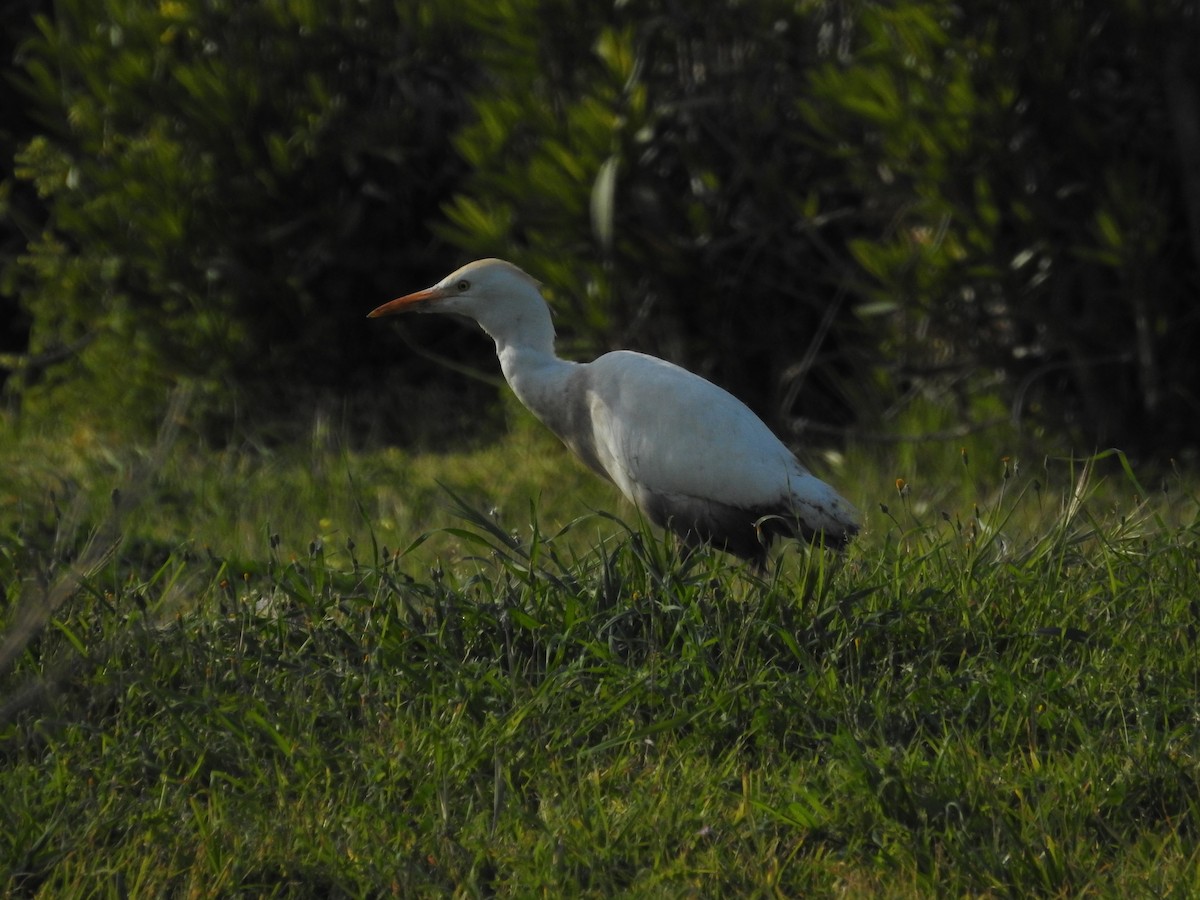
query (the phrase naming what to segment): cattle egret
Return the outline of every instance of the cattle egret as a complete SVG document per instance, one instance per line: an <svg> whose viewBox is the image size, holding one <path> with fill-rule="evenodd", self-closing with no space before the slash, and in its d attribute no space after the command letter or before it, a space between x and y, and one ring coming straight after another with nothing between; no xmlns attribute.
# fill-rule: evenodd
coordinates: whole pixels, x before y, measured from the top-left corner
<svg viewBox="0 0 1200 900"><path fill-rule="evenodd" d="M762 564L771 540L778 535L798 536L840 548L859 530L854 507L826 484L812 475L751 410L725 390L672 363L634 351L611 351L588 363L569 362L555 356L553 320L536 281L518 267L498 259L483 259L461 267L431 287L385 303L368 314L371 318L411 311L459 314L475 320L494 341L503 373L517 397L591 469L612 481L652 522L680 536L688 546L707 543Z"/></svg>

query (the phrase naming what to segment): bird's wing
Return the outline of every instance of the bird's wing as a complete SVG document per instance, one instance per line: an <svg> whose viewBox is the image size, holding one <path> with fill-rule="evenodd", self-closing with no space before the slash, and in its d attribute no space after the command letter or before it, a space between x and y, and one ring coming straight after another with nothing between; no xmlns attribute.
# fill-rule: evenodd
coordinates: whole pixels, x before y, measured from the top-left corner
<svg viewBox="0 0 1200 900"><path fill-rule="evenodd" d="M582 368L595 454L601 466L629 497L642 506L645 495L691 497L747 509L785 503L795 483L811 476L756 415L732 395L704 379L668 362L638 353L621 351L608 354Z"/></svg>

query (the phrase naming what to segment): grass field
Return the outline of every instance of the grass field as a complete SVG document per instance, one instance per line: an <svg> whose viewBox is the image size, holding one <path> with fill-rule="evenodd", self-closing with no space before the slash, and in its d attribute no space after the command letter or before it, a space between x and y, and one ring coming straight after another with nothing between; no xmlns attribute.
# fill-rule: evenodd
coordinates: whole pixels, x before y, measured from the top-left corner
<svg viewBox="0 0 1200 900"><path fill-rule="evenodd" d="M0 648L0 893L17 896L552 896L1193 896L1200 891L1200 656L1200 533L1194 480L1131 472L1115 454L1091 463L1012 457L980 436L967 446L882 447L815 461L868 514L867 530L844 556L786 547L761 576L718 553L683 558L547 437L521 424L501 445L441 456L346 451L320 427L305 448L203 451L166 438L158 448L116 451L89 434L54 443L27 436L0 448L0 603L4 640Z"/></svg>

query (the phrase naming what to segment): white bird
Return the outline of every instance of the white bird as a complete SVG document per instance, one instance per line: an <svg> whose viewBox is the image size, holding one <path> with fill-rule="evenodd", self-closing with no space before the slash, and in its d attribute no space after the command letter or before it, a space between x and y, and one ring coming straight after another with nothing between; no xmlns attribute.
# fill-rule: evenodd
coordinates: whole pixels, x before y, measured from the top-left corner
<svg viewBox="0 0 1200 900"><path fill-rule="evenodd" d="M536 281L518 267L499 259L482 259L463 266L429 288L392 300L369 312L371 318L411 311L460 314L476 321L495 342L503 374L518 398L590 468L613 482L652 522L679 535L688 546L706 543L761 563L774 536L786 533L840 548L858 531L858 511L828 485L812 475L752 411L732 395L703 378L664 360L633 351L612 351L587 364L557 358L552 317Z"/></svg>

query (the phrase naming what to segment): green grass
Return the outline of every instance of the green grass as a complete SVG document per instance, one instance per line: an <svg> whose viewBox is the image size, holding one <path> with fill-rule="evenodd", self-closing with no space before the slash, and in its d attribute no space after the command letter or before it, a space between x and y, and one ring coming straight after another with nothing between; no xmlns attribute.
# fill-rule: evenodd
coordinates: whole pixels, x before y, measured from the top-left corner
<svg viewBox="0 0 1200 900"><path fill-rule="evenodd" d="M319 435L302 450L112 450L95 443L5 449L0 567L6 658L0 658L0 891L20 896L380 896L682 896L1190 896L1200 889L1200 654L1200 519L1187 478L1140 485L1113 455L1089 465L1038 459L1015 473L982 445L929 448L892 469L886 453L851 452L834 477L868 513L868 529L844 556L787 548L761 578L718 553L680 557L674 545L637 524L629 509L539 434L521 426L503 445L444 457L346 451Z"/></svg>

